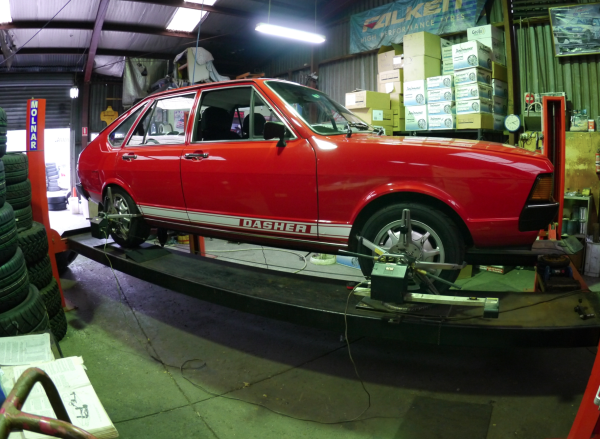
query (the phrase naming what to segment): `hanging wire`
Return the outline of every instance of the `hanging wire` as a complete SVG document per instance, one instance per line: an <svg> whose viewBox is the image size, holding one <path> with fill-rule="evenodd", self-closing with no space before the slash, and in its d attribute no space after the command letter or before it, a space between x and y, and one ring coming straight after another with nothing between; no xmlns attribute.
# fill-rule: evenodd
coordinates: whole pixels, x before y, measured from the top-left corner
<svg viewBox="0 0 600 439"><path fill-rule="evenodd" d="M197 61L197 51L199 43L199 38L201 27L201 26L203 19L203 12L204 0L203 0L201 6L200 23L199 21L198 27L197 38L196 42L195 51L194 64L193 75L190 82L193 84L195 79L195 73Z"/></svg>
<svg viewBox="0 0 600 439"><path fill-rule="evenodd" d="M270 24L270 20L271 4L271 0L269 0L268 15L268 24Z"/></svg>

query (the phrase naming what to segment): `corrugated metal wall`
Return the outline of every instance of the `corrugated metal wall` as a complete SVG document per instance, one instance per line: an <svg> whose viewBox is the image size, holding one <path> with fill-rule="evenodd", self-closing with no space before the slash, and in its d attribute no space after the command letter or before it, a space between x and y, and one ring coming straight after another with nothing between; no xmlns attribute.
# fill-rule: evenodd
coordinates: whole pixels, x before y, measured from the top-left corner
<svg viewBox="0 0 600 439"><path fill-rule="evenodd" d="M106 110L108 106L111 106L113 110L117 111L120 116L124 111L122 104L123 86L122 82L112 83L109 82L105 83L96 83L91 85L90 94L89 129L90 133L98 133L108 125L100 119L101 115L101 112Z"/></svg>

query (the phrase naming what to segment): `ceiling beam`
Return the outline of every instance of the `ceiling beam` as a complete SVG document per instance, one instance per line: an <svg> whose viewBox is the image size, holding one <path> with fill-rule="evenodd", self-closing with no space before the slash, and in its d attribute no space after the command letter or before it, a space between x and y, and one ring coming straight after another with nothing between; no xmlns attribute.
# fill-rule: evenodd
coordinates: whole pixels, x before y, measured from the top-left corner
<svg viewBox="0 0 600 439"><path fill-rule="evenodd" d="M323 22L343 12L362 0L341 0L337 1L333 1L325 2L318 15L318 19Z"/></svg>
<svg viewBox="0 0 600 439"><path fill-rule="evenodd" d="M54 20L49 23L45 21L31 20L20 20L9 23L0 24L0 30L23 29L40 29L45 26L48 29L61 29L94 30L95 21L58 21ZM173 37L189 39L195 39L197 34L190 32L171 31L161 27L121 23L111 23L105 22L102 27L102 31L126 32Z"/></svg>
<svg viewBox="0 0 600 439"><path fill-rule="evenodd" d="M183 0L128 0L128 1L174 7L178 7L190 9L205 10L203 11L245 18L249 17L246 11L236 9L217 6L212 6L199 4L190 2L186 2Z"/></svg>
<svg viewBox="0 0 600 439"><path fill-rule="evenodd" d="M113 49L96 49L96 55L133 57L132 58L172 59L176 55L173 53L166 53L162 52L154 53L150 53L141 51ZM19 50L16 56L30 54L38 55L51 54L67 54L81 55L85 49L81 48L40 47L24 47Z"/></svg>
<svg viewBox="0 0 600 439"><path fill-rule="evenodd" d="M86 65L84 71L84 83L90 82L93 70L94 61L97 51L102 29L110 0L100 0L100 2L93 29L90 43Z"/></svg>

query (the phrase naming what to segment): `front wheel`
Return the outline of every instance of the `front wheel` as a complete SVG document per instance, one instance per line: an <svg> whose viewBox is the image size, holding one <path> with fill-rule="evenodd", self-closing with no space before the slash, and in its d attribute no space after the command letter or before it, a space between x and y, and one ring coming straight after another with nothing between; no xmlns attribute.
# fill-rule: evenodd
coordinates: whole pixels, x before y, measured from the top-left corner
<svg viewBox="0 0 600 439"><path fill-rule="evenodd" d="M359 235L394 254L405 254L415 257L418 261L452 263L460 264L464 262L465 250L464 238L455 223L443 212L427 205L418 203L396 203L378 211L370 217L364 225ZM399 240L402 214L405 209L409 209L412 228L412 241L405 245ZM459 270L431 270L431 273L453 283L459 275ZM359 258L361 269L365 276L370 276L374 263L372 259ZM429 292L428 288L415 279L409 285L409 290L416 291ZM438 292L442 293L449 289L448 285L430 278ZM367 254L373 253L363 245L351 243L352 247L357 249L359 253Z"/></svg>
<svg viewBox="0 0 600 439"><path fill-rule="evenodd" d="M145 242L150 233L150 228L141 216L132 218L122 218L109 221L109 232L114 241L124 248L134 248ZM118 187L111 187L112 197L112 204L107 196L105 198L104 205L104 209L107 214L139 214L140 212L136 204L129 194L124 190Z"/></svg>

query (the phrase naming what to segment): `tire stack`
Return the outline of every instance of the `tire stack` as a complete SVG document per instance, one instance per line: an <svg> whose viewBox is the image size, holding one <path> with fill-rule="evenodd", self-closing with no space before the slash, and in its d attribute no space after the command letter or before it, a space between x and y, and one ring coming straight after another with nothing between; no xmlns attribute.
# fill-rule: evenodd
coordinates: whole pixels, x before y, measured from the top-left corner
<svg viewBox="0 0 600 439"><path fill-rule="evenodd" d="M31 206L31 185L28 179L28 164L27 155L20 153L10 153L1 158L5 174L6 185L5 192L6 201L5 205L12 212L16 226L14 231L18 248L14 257L22 264L28 282L44 312L45 330L49 326L57 340L61 340L66 333L67 327L66 318L61 305L61 297L57 282L53 276L51 263L48 254L48 243L45 227L41 224L33 221ZM2 208L0 212L0 260L2 249ZM0 314L0 332L2 328L2 314ZM0 292L2 287L2 280L0 280ZM0 273L5 267L0 266ZM27 303L29 296L23 303ZM10 265L12 259L6 265Z"/></svg>
<svg viewBox="0 0 600 439"><path fill-rule="evenodd" d="M55 192L62 191L58 184L58 180L59 176L58 169L55 163L47 163L46 166L47 192ZM56 195L48 194L48 207L50 211L61 211L67 209L67 196L62 194Z"/></svg>

